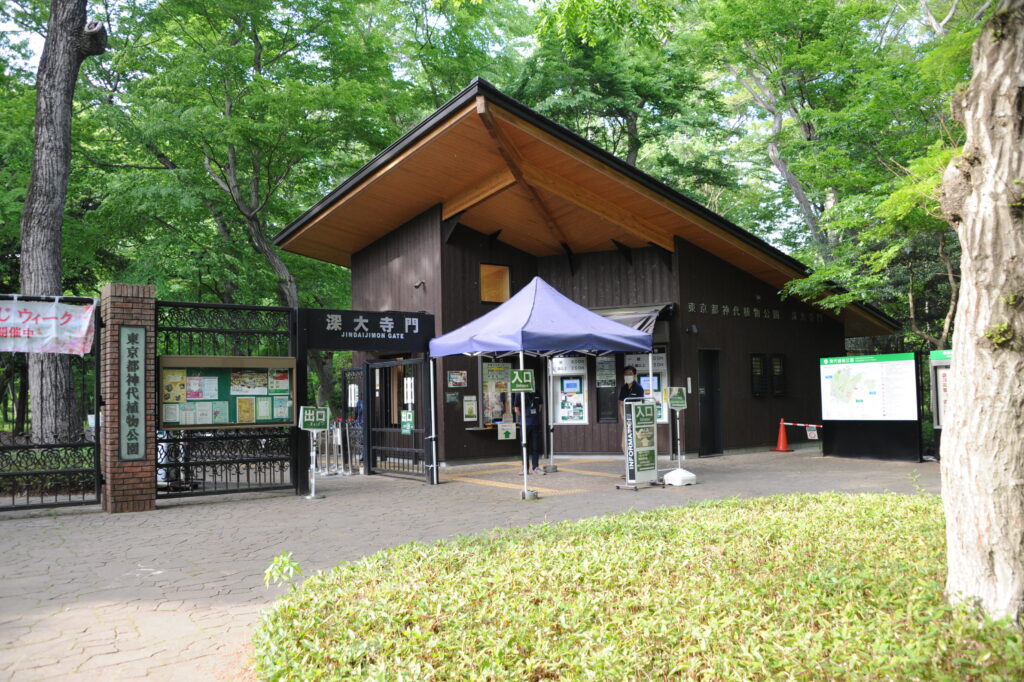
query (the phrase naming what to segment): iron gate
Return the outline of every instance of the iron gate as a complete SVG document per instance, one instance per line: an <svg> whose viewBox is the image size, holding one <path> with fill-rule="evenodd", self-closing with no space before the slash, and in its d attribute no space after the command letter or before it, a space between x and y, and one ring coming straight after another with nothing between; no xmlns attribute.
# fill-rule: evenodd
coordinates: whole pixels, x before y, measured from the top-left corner
<svg viewBox="0 0 1024 682"><path fill-rule="evenodd" d="M74 396L78 420L78 436L74 442L35 444L30 441L31 416L28 393L27 355L22 353L0 353L0 486L0 511L10 510L94 504L100 503L102 484L99 448L99 425L95 417L99 409L100 305L96 299L75 297L57 297L57 302L78 305L94 304L94 341L91 353L81 357L70 355L60 357L70 365L72 383L70 390ZM14 301L52 301L54 297L0 295L0 309L14 308Z"/></svg>
<svg viewBox="0 0 1024 682"><path fill-rule="evenodd" d="M366 371L362 368L342 369L341 385L342 389L342 431L339 436L343 450L346 454L352 470L361 471L364 464L365 425L363 395L366 387L365 380Z"/></svg>
<svg viewBox="0 0 1024 682"><path fill-rule="evenodd" d="M423 359L366 363L366 389L363 401L364 407L367 471L373 473L394 475L425 479L429 483L436 483L438 474L431 447L432 419L430 400L431 380L429 362ZM403 412L411 412L412 424L403 426Z"/></svg>
<svg viewBox="0 0 1024 682"><path fill-rule="evenodd" d="M158 498L288 489L298 489L302 469L297 460L300 447L298 431L294 427L266 427L222 430L178 429L157 432L156 478ZM295 313L291 308L156 301L157 354L180 355L283 356L295 355ZM305 401L297 388L296 400ZM304 381L298 384L304 390Z"/></svg>

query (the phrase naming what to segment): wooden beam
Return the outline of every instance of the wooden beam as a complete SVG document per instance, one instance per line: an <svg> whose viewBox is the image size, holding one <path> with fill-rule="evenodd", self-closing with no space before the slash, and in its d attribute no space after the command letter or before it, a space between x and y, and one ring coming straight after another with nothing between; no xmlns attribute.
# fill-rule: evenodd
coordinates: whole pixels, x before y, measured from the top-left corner
<svg viewBox="0 0 1024 682"><path fill-rule="evenodd" d="M672 252L663 248L657 244L649 241L649 245L655 249L655 251L660 258L663 264L670 270L672 269Z"/></svg>
<svg viewBox="0 0 1024 682"><path fill-rule="evenodd" d="M674 241L672 235L663 229L589 190L560 176L542 169L526 162L522 168L525 182L530 186L536 186L557 195L586 210L612 223L620 226L647 242L651 242L671 253L674 249Z"/></svg>
<svg viewBox="0 0 1024 682"><path fill-rule="evenodd" d="M623 257L631 266L633 262L632 255L632 250L628 246L612 238L612 242Z"/></svg>
<svg viewBox="0 0 1024 682"><path fill-rule="evenodd" d="M499 107L493 105L489 110L493 118L514 127L525 134L550 146L555 148L606 177L626 186L684 219L691 225L705 231L709 236L738 248L789 279L805 277L806 273L787 266L702 218L693 214L672 200L657 193L622 175L622 173L603 162L584 153L563 141ZM693 239L680 233L683 238Z"/></svg>
<svg viewBox="0 0 1024 682"><path fill-rule="evenodd" d="M524 180L523 171L523 159L518 150L507 138L491 115L489 105L485 97L479 95L476 100L478 115L484 124L495 143L509 170L526 191L529 199L536 208L549 230L560 244L571 253L568 239L557 223L553 214L533 187Z"/></svg>
<svg viewBox="0 0 1024 682"><path fill-rule="evenodd" d="M517 180L513 173L507 168L503 168L496 173L478 182L473 183L443 202L442 213L442 220L446 220L455 215L467 211L493 196L501 192L515 184Z"/></svg>
<svg viewBox="0 0 1024 682"><path fill-rule="evenodd" d="M444 244L448 244L455 229L459 225L459 220L462 215L462 211L442 220L442 241Z"/></svg>

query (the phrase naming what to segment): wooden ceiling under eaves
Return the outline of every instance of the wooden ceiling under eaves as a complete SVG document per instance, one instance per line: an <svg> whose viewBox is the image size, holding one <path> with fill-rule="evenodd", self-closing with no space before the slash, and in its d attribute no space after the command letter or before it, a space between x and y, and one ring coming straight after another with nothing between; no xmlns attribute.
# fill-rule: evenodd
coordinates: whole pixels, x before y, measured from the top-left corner
<svg viewBox="0 0 1024 682"><path fill-rule="evenodd" d="M753 240L733 234L586 151L492 100L485 94L475 94L436 124L428 119L414 137L402 140L339 188L275 239L285 250L348 267L353 254L433 206L441 204L443 220L459 215L459 222L487 235L500 231L500 241L537 256L614 250L617 242L634 249L654 245L672 252L677 235L777 288L805 273ZM868 310L850 307L842 314L850 335L891 334L891 328Z"/></svg>

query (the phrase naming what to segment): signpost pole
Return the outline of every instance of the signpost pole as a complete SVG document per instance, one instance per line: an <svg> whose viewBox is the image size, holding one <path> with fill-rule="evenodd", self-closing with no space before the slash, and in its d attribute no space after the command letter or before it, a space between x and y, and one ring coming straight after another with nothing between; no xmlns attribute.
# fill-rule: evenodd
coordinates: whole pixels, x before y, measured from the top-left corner
<svg viewBox="0 0 1024 682"><path fill-rule="evenodd" d="M436 485L439 481L437 439L436 398L435 376L436 372L436 358L430 358L428 365L428 370L430 374L430 412L431 434L429 438L431 445L431 462L429 466L429 484Z"/></svg>
<svg viewBox="0 0 1024 682"><path fill-rule="evenodd" d="M309 477L310 493L304 499L318 499L316 493L316 443L317 431L309 431L310 441L310 460Z"/></svg>
<svg viewBox="0 0 1024 682"><path fill-rule="evenodd" d="M682 421L682 410L676 410L677 420L676 446L677 460L677 467L682 468L681 463L683 459L682 444L682 430L683 426Z"/></svg>
<svg viewBox="0 0 1024 682"><path fill-rule="evenodd" d="M323 495L317 496L315 489L316 463L316 444L319 432L327 430L328 426L329 412L328 408L323 408L308 406L301 406L300 413L299 429L309 431L310 445L309 486L310 494L304 495L305 499L321 499Z"/></svg>

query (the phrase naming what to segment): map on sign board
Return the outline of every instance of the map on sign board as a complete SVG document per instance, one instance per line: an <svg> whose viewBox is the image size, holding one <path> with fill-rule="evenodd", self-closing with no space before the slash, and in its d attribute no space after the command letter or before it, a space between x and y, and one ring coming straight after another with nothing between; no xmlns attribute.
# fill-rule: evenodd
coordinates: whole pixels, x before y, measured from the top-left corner
<svg viewBox="0 0 1024 682"><path fill-rule="evenodd" d="M913 353L823 358L819 363L821 384L822 418L827 421L913 421L918 419L916 365Z"/></svg>

